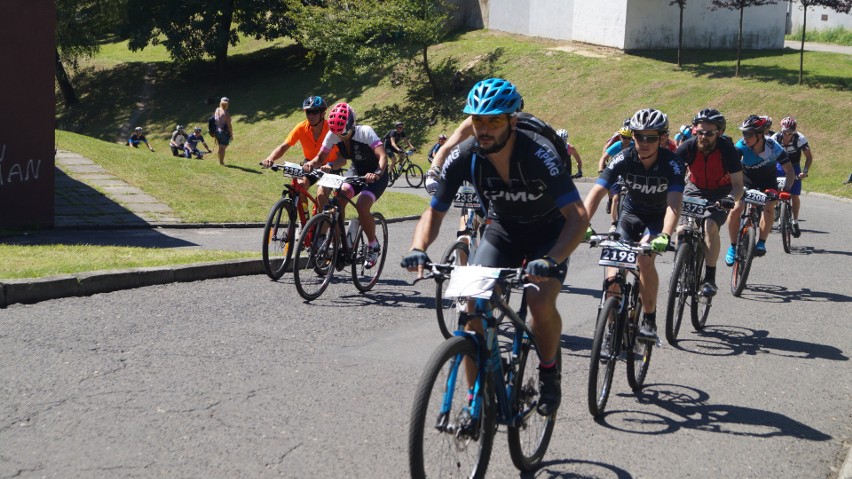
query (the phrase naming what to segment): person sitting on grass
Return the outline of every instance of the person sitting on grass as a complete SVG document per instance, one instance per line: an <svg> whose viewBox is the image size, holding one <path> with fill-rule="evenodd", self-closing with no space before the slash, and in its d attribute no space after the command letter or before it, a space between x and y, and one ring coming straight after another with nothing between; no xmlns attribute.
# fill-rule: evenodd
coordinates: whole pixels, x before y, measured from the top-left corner
<svg viewBox="0 0 852 479"><path fill-rule="evenodd" d="M182 125L177 125L175 131L172 133L169 144L171 151L174 157L183 156L183 148L186 141L187 136Z"/></svg>
<svg viewBox="0 0 852 479"><path fill-rule="evenodd" d="M154 150L149 144L147 139L143 133L142 127L136 127L134 132L129 137L126 143L127 146L133 146L134 148L138 148L140 143L144 143L152 153Z"/></svg>
<svg viewBox="0 0 852 479"><path fill-rule="evenodd" d="M201 127L196 126L192 134L188 136L184 144L184 152L186 158L192 158L192 155L195 155L197 159L203 159L203 152L200 151L197 146L199 142L203 144L206 150L206 153L213 153L205 141L201 133Z"/></svg>

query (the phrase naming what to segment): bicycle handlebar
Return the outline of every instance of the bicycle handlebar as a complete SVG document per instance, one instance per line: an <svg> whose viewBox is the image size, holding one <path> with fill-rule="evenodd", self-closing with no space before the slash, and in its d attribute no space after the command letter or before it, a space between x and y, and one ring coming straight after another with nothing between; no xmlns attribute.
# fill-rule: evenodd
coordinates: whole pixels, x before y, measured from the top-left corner
<svg viewBox="0 0 852 479"><path fill-rule="evenodd" d="M605 235L594 235L589 238L590 248L601 246L613 245L643 254L649 256L652 254L662 254L652 251L650 243L637 242L620 239L619 233L610 233Z"/></svg>
<svg viewBox="0 0 852 479"><path fill-rule="evenodd" d="M415 279L412 284L415 284L420 281L426 279L435 279L439 281L443 281L449 279L452 271L461 266L457 265L428 262L424 265L423 276ZM509 283L511 287L518 286L526 285L528 276L525 272L523 267L518 268L489 268L499 270L498 281Z"/></svg>

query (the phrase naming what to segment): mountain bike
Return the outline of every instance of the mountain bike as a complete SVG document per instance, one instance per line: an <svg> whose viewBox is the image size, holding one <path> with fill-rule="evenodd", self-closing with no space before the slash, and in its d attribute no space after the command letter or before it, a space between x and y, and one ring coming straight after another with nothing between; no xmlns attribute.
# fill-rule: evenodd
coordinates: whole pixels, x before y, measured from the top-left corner
<svg viewBox="0 0 852 479"><path fill-rule="evenodd" d="M509 449L514 465L522 471L531 472L539 468L552 436L557 413L546 416L538 414L539 390L538 367L540 360L534 335L526 322L526 293L522 297L520 308L516 313L501 296L500 289L535 287L525 282L523 269L495 268L441 264L426 264L425 277L451 281L445 295L455 298L469 298L476 303L474 310L459 315L459 325L453 336L442 343L428 361L417 387L409 424L409 465L412 478L437 477L485 477L495 436L499 425L507 426ZM496 307L512 322L506 334L490 311ZM482 319L484 324L484 335L464 330L469 321ZM512 339L502 342L497 338L507 335ZM561 367L561 354L557 354L558 367ZM475 375L471 384L466 378Z"/></svg>
<svg viewBox="0 0 852 479"><path fill-rule="evenodd" d="M783 249L785 253L790 254L792 250L793 226L791 193L782 191L779 195L779 200L776 204L775 209L775 220L779 225L779 229L782 239ZM785 187L786 181L786 177L778 177L777 180L779 191Z"/></svg>
<svg viewBox="0 0 852 479"><path fill-rule="evenodd" d="M291 184L285 184L281 197L273 206L268 214L263 233L262 254L264 270L272 280L279 280L290 266L293 251L295 243L311 214L308 210L312 204L312 214L316 214L318 210L318 204L315 198L296 179L306 176L316 177L319 175L305 173L300 165L294 163L286 162L282 165L273 164L270 169L276 172L282 171L284 176L291 179Z"/></svg>
<svg viewBox="0 0 852 479"><path fill-rule="evenodd" d="M301 297L309 301L318 298L326 289L335 270L340 271L350 265L352 279L355 286L362 294L375 287L383 268L387 254L388 228L382 213L372 212L376 227L376 237L381 249L377 262L371 267L365 263L368 251L368 239L357 220L350 221L348 233L344 226L344 219L341 213L341 201L345 202L354 206L354 202L339 192L345 183L360 186L365 185L365 177L345 177L325 172L317 184L333 191L328 204L324 207L323 212L312 217L305 226L296 246L295 255L294 277L296 288Z"/></svg>
<svg viewBox="0 0 852 479"><path fill-rule="evenodd" d="M397 179L404 174L407 182L411 187L416 188L420 187L423 183L425 179L423 171L421 167L411 162L410 155L414 153L413 148L398 154L399 158L396 164L388 171L389 179L388 186L392 186Z"/></svg>
<svg viewBox="0 0 852 479"><path fill-rule="evenodd" d="M704 328L711 307L712 297L701 294L705 255L705 222L712 212L721 209L702 198L683 196L681 216L687 220L682 232L679 236L669 286L665 324L665 335L668 342L673 345L676 343L682 320L686 301L690 301L691 322L695 330L699 331Z"/></svg>
<svg viewBox="0 0 852 479"><path fill-rule="evenodd" d="M461 209L461 214L465 219L465 225L464 230L459 232L457 240L449 246L443 255L441 263L459 266L467 266L469 258L475 254L480 238L485 226L481 219L478 219L476 210L480 207L479 199L474 188L467 184L460 188L454 199L453 206ZM445 338L450 338L457 322L459 307L458 301L445 297L443 293L449 283L436 276L436 298L435 302L439 329ZM512 290L508 289L504 291L504 299L508 302Z"/></svg>
<svg viewBox="0 0 852 479"><path fill-rule="evenodd" d="M756 189L747 189L743 197L745 204L741 218L735 248L735 257L732 270L730 288L733 296L739 297L745 287L755 253L755 247L758 239L760 222L766 202L778 199L777 191L772 189L762 192Z"/></svg>
<svg viewBox="0 0 852 479"><path fill-rule="evenodd" d="M654 342L637 340L642 312L638 256L656 254L651 249L650 244L625 241L620 240L617 232L606 235L593 235L590 240L591 247L602 247L599 265L617 268L615 277L611 280L605 280L598 313L591 351L587 393L588 407L591 414L596 417L602 415L610 394L616 361L625 359L628 383L634 392L642 388L649 368ZM609 290L613 286L617 286L617 290Z"/></svg>

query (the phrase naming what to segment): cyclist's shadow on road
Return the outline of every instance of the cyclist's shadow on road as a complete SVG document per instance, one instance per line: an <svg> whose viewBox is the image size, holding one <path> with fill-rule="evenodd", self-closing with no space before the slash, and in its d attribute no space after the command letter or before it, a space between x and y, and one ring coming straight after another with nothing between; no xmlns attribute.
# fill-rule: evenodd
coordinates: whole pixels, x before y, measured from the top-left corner
<svg viewBox="0 0 852 479"><path fill-rule="evenodd" d="M741 297L743 299L762 302L773 303L788 303L801 301L820 302L842 303L852 301L852 297L843 294L818 291L813 290L809 288L803 288L799 290L791 290L782 286L763 284L748 284Z"/></svg>
<svg viewBox="0 0 852 479"><path fill-rule="evenodd" d="M652 384L645 387L636 399L645 406L643 410L616 410L607 412L597 421L604 426L629 433L658 435L674 433L680 429L688 429L759 438L788 437L813 441L829 441L831 436L787 416L774 412L741 406L709 403L709 394L696 388L672 384ZM647 408L647 404L656 406L659 411Z"/></svg>
<svg viewBox="0 0 852 479"><path fill-rule="evenodd" d="M824 359L838 361L846 361L850 359L840 349L829 345L811 343L782 337L771 337L768 331L736 326L708 326L701 332L691 336L685 337L678 341L678 348L688 353L715 356L732 356L743 355L772 354L784 357L804 359Z"/></svg>

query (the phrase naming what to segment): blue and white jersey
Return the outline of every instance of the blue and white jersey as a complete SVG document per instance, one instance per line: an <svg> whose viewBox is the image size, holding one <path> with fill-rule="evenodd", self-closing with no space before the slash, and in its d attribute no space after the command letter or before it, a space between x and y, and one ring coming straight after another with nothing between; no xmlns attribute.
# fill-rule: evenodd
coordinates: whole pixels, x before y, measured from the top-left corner
<svg viewBox="0 0 852 479"><path fill-rule="evenodd" d="M770 170L774 171L776 162L782 165L790 161L788 155L784 150L776 141L769 137L765 137L765 147L763 151L758 154L745 144L744 139L738 140L735 146L742 156L742 161L743 167L746 172L757 170Z"/></svg>

